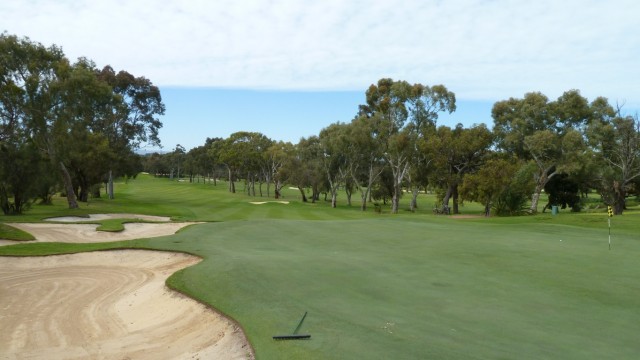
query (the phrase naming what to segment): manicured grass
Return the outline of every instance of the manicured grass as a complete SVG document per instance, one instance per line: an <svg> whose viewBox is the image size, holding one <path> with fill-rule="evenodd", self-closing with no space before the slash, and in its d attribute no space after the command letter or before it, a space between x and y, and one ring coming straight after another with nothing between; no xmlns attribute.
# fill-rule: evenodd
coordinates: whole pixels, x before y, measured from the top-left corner
<svg viewBox="0 0 640 360"><path fill-rule="evenodd" d="M637 259L640 254L640 213L631 211L612 219L612 250L608 250L607 217L602 213L567 213L507 218L459 218L431 215L431 198L420 201L425 206L416 213L387 214L363 213L344 204L333 210L326 204L304 204L296 200L296 192L284 193L290 204L251 205L252 197L228 194L223 186L181 183L145 177L119 186L116 201L96 200L88 206L95 212L127 212L169 216L183 220L215 220L219 222L192 226L172 236L102 244L23 244L0 248L0 254L35 255L121 248L142 248L181 251L204 257L203 262L174 274L168 281L169 285L217 308L240 323L256 351L257 359L433 359L452 358L475 359L635 359L640 351L637 335L640 331L640 266ZM273 341L272 336L292 332L305 311L309 313L299 332L313 335L309 341ZM466 204L462 211L472 213L478 204Z"/></svg>
<svg viewBox="0 0 640 360"><path fill-rule="evenodd" d="M606 232L557 224L522 223L518 224L468 223L452 219L428 222L405 219L328 221L317 224L306 221L271 221L229 222L195 226L173 237L149 240L150 247L185 249L206 257L203 263L185 270L172 279L184 291L232 316L243 325L259 356L265 358L365 358L369 359L416 358L539 359L634 358L640 351L637 335L640 330L640 287L640 268L637 264L640 242L631 235L618 235L613 251L607 249ZM290 332L305 311L309 312L301 331L312 334L312 341L303 342L274 342L270 336Z"/></svg>
<svg viewBox="0 0 640 360"><path fill-rule="evenodd" d="M14 227L7 225L3 223L0 223L0 239L10 240L23 241L35 240L35 238L30 234Z"/></svg>

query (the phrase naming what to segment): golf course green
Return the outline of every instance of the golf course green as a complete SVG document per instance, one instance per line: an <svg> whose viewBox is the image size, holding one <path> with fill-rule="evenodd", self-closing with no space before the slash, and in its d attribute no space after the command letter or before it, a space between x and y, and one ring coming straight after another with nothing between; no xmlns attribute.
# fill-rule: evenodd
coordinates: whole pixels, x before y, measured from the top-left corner
<svg viewBox="0 0 640 360"><path fill-rule="evenodd" d="M465 204L461 211L470 217L436 216L431 211L435 199L429 194L418 198L420 210L393 215L383 206L383 213L359 211L358 204L348 207L343 193L337 209L322 201L316 204L299 202L297 190L287 189L281 204L273 199L247 196L227 193L226 184L176 182L141 174L137 179L117 184L115 200L93 199L76 210L67 210L61 197L51 206L35 205L25 216L0 217L1 223L42 221L46 217L112 212L170 216L175 221L206 221L186 228L172 236L97 244L25 243L0 247L0 256L29 256L124 248L140 248L185 252L202 257L205 261L170 276L168 285L215 308L240 324L260 359L637 359L640 352L640 211L633 208L612 219L610 251L606 211L550 214L506 218L474 216L483 212L480 204ZM272 336L292 334L299 324L299 334L311 334L310 340L273 340ZM0 238L9 236L8 226L0 226Z"/></svg>

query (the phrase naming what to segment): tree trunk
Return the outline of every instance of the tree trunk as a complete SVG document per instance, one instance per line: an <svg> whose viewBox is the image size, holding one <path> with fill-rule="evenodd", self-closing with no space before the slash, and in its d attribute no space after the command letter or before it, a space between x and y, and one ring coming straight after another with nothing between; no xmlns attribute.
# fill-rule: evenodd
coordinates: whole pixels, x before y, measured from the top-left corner
<svg viewBox="0 0 640 360"><path fill-rule="evenodd" d="M490 217L491 203L488 199L484 207L484 216L486 217Z"/></svg>
<svg viewBox="0 0 640 360"><path fill-rule="evenodd" d="M412 198L410 204L410 211L414 213L417 208L417 198L419 194L419 189L416 187L415 186L412 190Z"/></svg>
<svg viewBox="0 0 640 360"><path fill-rule="evenodd" d="M392 207L391 212L396 215L399 211L399 201L401 194L401 188L399 184L395 184L394 186L394 190L392 198Z"/></svg>
<svg viewBox="0 0 640 360"><path fill-rule="evenodd" d="M444 197L442 203L442 213L445 214L449 215L450 211L449 202L453 195L453 190L454 192L453 186L450 184Z"/></svg>
<svg viewBox="0 0 640 360"><path fill-rule="evenodd" d="M367 207L367 199L369 195L370 191L368 187L363 193L361 189L361 211L366 211Z"/></svg>
<svg viewBox="0 0 640 360"><path fill-rule="evenodd" d="M452 185L453 187L452 197L453 201L453 214L459 214L458 191L458 186L457 182Z"/></svg>
<svg viewBox="0 0 640 360"><path fill-rule="evenodd" d="M307 202L308 200L306 196L303 188L299 186L298 185L299 192L300 190L302 202Z"/></svg>
<svg viewBox="0 0 640 360"><path fill-rule="evenodd" d="M532 215L533 214L537 213L537 211L539 200L543 187L544 187L544 183L539 180L536 185L532 198L531 205L529 211Z"/></svg>
<svg viewBox="0 0 640 360"><path fill-rule="evenodd" d="M113 199L115 198L114 194L114 190L113 175L111 170L109 171L108 188L108 198L112 200Z"/></svg>
<svg viewBox="0 0 640 360"><path fill-rule="evenodd" d="M265 176L266 188L267 194L267 198L271 197L270 196L270 191L271 177L269 176ZM260 192L262 197L262 189L260 186ZM275 185L275 180L274 183ZM276 186L277 188L277 183Z"/></svg>
<svg viewBox="0 0 640 360"><path fill-rule="evenodd" d="M89 192L88 187L84 185L81 185L78 194L78 198L77 200L81 202L88 202Z"/></svg>
<svg viewBox="0 0 640 360"><path fill-rule="evenodd" d="M58 164L60 165L65 189L68 203L69 209L75 209L79 207L77 201L70 175L66 167L62 161Z"/></svg>
<svg viewBox="0 0 640 360"><path fill-rule="evenodd" d="M532 196L531 206L529 210L529 213L533 214L537 213L538 203L543 189L546 184L556 173L555 170L552 174L548 175L550 168L545 168L547 169L542 170L537 180L536 185L534 192Z"/></svg>
<svg viewBox="0 0 640 360"><path fill-rule="evenodd" d="M229 192L234 193L235 193L235 185L233 181L232 172L233 171L229 168L228 167L228 172L229 182L228 186Z"/></svg>
<svg viewBox="0 0 640 360"><path fill-rule="evenodd" d="M625 208L625 204L626 192L624 187L619 181L614 181L613 184L614 195L613 210L614 215L622 215Z"/></svg>

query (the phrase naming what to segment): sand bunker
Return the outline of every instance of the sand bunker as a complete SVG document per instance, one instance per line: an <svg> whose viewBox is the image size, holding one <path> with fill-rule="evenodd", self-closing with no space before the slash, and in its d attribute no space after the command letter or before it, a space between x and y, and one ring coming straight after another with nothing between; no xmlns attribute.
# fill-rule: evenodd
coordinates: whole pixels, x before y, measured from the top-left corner
<svg viewBox="0 0 640 360"><path fill-rule="evenodd" d="M173 234L180 229L184 227L196 223L188 222L180 223L130 223L124 224L124 230L119 232L114 232L96 231L98 224L72 224L38 223L7 223L11 226L27 232L31 234L36 238L36 242L67 242L74 243L97 242L105 242L164 236ZM0 245L5 245L25 242L19 242L3 240Z"/></svg>
<svg viewBox="0 0 640 360"><path fill-rule="evenodd" d="M170 219L169 217L134 214L119 213L121 214L90 214L88 218L84 217L73 216L59 217L45 219L46 221L63 222L77 222L102 220L111 219L138 219L146 221L168 222Z"/></svg>
<svg viewBox="0 0 640 360"><path fill-rule="evenodd" d="M178 270L196 264L200 259L184 254L139 250L125 250L42 257L16 258L0 257L0 358L5 359L197 359L213 358L226 359L242 359L253 358L252 350L241 331L235 324L201 304L166 288L166 277Z"/></svg>
<svg viewBox="0 0 640 360"><path fill-rule="evenodd" d="M252 204L256 205L260 205L270 203L288 204L289 204L289 201L263 201L261 202L249 202Z"/></svg>

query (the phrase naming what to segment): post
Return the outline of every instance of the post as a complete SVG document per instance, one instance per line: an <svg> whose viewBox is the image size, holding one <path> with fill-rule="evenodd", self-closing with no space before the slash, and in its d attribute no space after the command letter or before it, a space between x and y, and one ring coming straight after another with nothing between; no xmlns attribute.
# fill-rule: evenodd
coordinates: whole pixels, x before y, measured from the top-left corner
<svg viewBox="0 0 640 360"><path fill-rule="evenodd" d="M611 250L611 218L608 218L609 234L608 236L609 250Z"/></svg>
<svg viewBox="0 0 640 360"><path fill-rule="evenodd" d="M608 206L608 230L609 234L608 236L609 250L611 250L611 218L613 215L613 211L612 206Z"/></svg>

